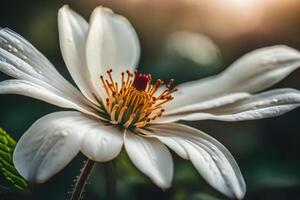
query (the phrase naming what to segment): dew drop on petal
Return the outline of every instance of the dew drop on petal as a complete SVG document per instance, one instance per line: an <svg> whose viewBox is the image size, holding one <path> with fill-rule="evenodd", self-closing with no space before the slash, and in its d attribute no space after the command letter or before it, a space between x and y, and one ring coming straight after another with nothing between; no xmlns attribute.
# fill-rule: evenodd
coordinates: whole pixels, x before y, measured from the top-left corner
<svg viewBox="0 0 300 200"><path fill-rule="evenodd" d="M73 39L72 38L68 38L66 39L67 43L73 43Z"/></svg>
<svg viewBox="0 0 300 200"><path fill-rule="evenodd" d="M221 172L223 175L226 175L227 173L225 169L222 169Z"/></svg>
<svg viewBox="0 0 300 200"><path fill-rule="evenodd" d="M209 160L208 156L205 156L204 159L207 163Z"/></svg>
<svg viewBox="0 0 300 200"><path fill-rule="evenodd" d="M19 51L15 48L12 48L12 50L15 54L16 53Z"/></svg>
<svg viewBox="0 0 300 200"><path fill-rule="evenodd" d="M43 73L42 71L37 69L36 71L40 74L44 74Z"/></svg>
<svg viewBox="0 0 300 200"><path fill-rule="evenodd" d="M213 160L216 161L219 159L215 156L212 156Z"/></svg>
<svg viewBox="0 0 300 200"><path fill-rule="evenodd" d="M103 145L107 144L108 140L106 137L103 137L101 140L101 144Z"/></svg>
<svg viewBox="0 0 300 200"><path fill-rule="evenodd" d="M61 133L61 135L65 137L68 136L69 132L66 128L65 131L64 129Z"/></svg>

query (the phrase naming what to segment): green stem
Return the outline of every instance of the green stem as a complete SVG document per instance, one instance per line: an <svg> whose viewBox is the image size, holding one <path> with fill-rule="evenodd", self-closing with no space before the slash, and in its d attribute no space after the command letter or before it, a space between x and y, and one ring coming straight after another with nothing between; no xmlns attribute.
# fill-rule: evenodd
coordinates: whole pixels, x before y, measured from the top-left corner
<svg viewBox="0 0 300 200"><path fill-rule="evenodd" d="M85 164L82 170L81 171L79 176L77 180L73 191L70 200L80 200L81 197L84 190L85 185L94 166L95 162L89 159L88 159Z"/></svg>
<svg viewBox="0 0 300 200"><path fill-rule="evenodd" d="M105 171L106 189L106 199L109 200L114 200L115 198L115 194L117 181L117 177L115 167L115 163L112 161L107 163L104 166Z"/></svg>

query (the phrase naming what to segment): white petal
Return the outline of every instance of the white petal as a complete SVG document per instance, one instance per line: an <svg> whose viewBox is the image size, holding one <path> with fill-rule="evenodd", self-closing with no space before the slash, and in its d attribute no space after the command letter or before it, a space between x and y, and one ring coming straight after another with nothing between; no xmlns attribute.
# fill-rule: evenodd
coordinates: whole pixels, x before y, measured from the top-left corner
<svg viewBox="0 0 300 200"><path fill-rule="evenodd" d="M30 82L29 81L19 80L13 79L15 80L7 80L0 82L0 94L15 94L27 96L41 100L60 107L67 108L75 109L88 114L95 115L96 115L94 110L88 107L82 107L67 99L57 93Z"/></svg>
<svg viewBox="0 0 300 200"><path fill-rule="evenodd" d="M238 101L246 98L250 96L250 94L248 93L230 93L232 94L225 95L220 97L205 101L197 103L184 106L183 107L175 108L169 111L168 110L163 114L166 115L173 115L178 113L195 112L201 112L201 110L204 110L211 109L231 104Z"/></svg>
<svg viewBox="0 0 300 200"><path fill-rule="evenodd" d="M300 53L299 51L286 46L274 46L270 47L262 48L251 52L245 55L232 64L229 68L222 73L216 76L201 80L185 83L178 86L179 91L175 93L173 102L167 105L167 109L171 110L171 109L208 100L222 96L226 94L237 92L246 92L253 93L267 88L280 81L300 66Z"/></svg>
<svg viewBox="0 0 300 200"><path fill-rule="evenodd" d="M17 34L8 29L0 29L0 71L8 75L21 80L25 80L33 83L53 92L57 93L67 99L81 105L87 105L89 104L79 91L70 84L61 76L50 62L36 49L27 41L23 38Z"/></svg>
<svg viewBox="0 0 300 200"><path fill-rule="evenodd" d="M20 139L15 149L13 157L14 164L21 175L29 181L41 183L49 179L63 168L76 156L79 151L81 138L82 138L83 131L87 131L85 125L80 121L83 115L77 112L57 112L45 116L41 118L32 125Z"/></svg>
<svg viewBox="0 0 300 200"><path fill-rule="evenodd" d="M109 8L97 7L92 13L91 17L86 49L86 56L93 83L97 87L101 86L102 84L99 79L100 75L107 76L106 71L109 69L113 69L114 78L119 81L121 77L121 72L128 70L133 71L136 67L140 54L140 47L138 38L134 29L127 19L114 13Z"/></svg>
<svg viewBox="0 0 300 200"><path fill-rule="evenodd" d="M154 137L158 139L181 156L182 158L191 160L191 161L197 170L208 183L221 192L231 198L242 199L245 193L245 183L241 173L237 164L230 152L221 144L213 138L201 131L190 127L178 124L165 124L163 125L153 125L148 128L152 131L151 132L144 130L141 131L150 137Z"/></svg>
<svg viewBox="0 0 300 200"><path fill-rule="evenodd" d="M128 130L126 130L124 137L124 143L126 151L128 155L137 168L145 174L150 177L151 180L157 185L162 188L169 188L171 185L173 174L173 162L172 157L168 149L162 144L157 140L153 138L143 138Z"/></svg>
<svg viewBox="0 0 300 200"><path fill-rule="evenodd" d="M95 93L92 85L90 81L91 80L90 75L88 71L87 66L85 54L86 42L88 31L88 23L79 15L71 9L66 5L59 10L58 15L58 25L60 44L62 55L70 73L73 79L84 95L92 101L96 102L93 92Z"/></svg>
<svg viewBox="0 0 300 200"><path fill-rule="evenodd" d="M111 160L115 158L119 154L122 149L123 143L123 131L117 128L118 127L108 126L98 121L87 120L85 123L89 125L89 130L84 136L83 140L81 144L81 150L87 157L91 159L99 162L103 162Z"/></svg>
<svg viewBox="0 0 300 200"><path fill-rule="evenodd" d="M227 70L223 72L223 83L226 84L229 90L250 92L251 93L255 92L260 91L269 87L280 81L300 66L300 53L298 50L285 46L272 46L274 47L269 47L258 49L247 54L242 57L232 64Z"/></svg>
<svg viewBox="0 0 300 200"><path fill-rule="evenodd" d="M300 91L293 89L276 89L260 93L249 97L231 104L212 109L202 110L198 110L184 112L163 116L157 120L153 123L163 123L176 121L181 120L205 120L209 119L214 120L229 121L233 121L252 120L278 116L290 111L300 106Z"/></svg>
<svg viewBox="0 0 300 200"><path fill-rule="evenodd" d="M0 82L0 94L17 94L27 96L48 102L49 103L62 107L67 108L74 108L75 105L71 102L70 102L66 99L46 89L28 81L13 79L15 80L7 80Z"/></svg>

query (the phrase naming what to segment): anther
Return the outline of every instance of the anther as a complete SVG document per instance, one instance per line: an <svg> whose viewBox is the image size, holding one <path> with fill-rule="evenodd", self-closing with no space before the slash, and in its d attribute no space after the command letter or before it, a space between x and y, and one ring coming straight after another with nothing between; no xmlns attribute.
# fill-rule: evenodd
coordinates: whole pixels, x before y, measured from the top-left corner
<svg viewBox="0 0 300 200"><path fill-rule="evenodd" d="M178 90L175 88L171 89L171 84L173 84L175 80L171 79L166 86L165 90L157 95L156 94L158 90L164 83L162 80L158 79L155 84L151 84L152 78L150 74L142 74L135 70L133 74L128 71L120 73L121 77L121 82L117 83L113 78L112 69L109 70L107 70L107 79L104 78L104 76L100 76L101 81L106 92L107 97L104 105L106 109L106 111L110 116L110 120L112 124L119 124L127 128L131 127L142 127L146 126L149 122L154 120L161 116L165 110L162 107L162 105L172 100L173 98L171 94Z"/></svg>
<svg viewBox="0 0 300 200"><path fill-rule="evenodd" d="M132 85L139 91L145 91L145 89L146 89L149 82L150 81L149 76L148 76L145 74L138 74L137 70L135 73L135 77Z"/></svg>

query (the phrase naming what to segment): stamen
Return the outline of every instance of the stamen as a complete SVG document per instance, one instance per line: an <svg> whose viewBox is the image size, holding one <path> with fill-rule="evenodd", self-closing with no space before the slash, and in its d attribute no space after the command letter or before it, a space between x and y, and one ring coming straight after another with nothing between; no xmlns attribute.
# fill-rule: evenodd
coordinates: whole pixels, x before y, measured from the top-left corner
<svg viewBox="0 0 300 200"><path fill-rule="evenodd" d="M101 74L100 78L105 89L107 96L109 96L109 91L106 84L105 83L103 76Z"/></svg>
<svg viewBox="0 0 300 200"><path fill-rule="evenodd" d="M127 107L128 106L123 106L119 114L118 119L118 123L121 124L124 113L126 111Z"/></svg>
<svg viewBox="0 0 300 200"><path fill-rule="evenodd" d="M131 124L135 116L134 112L133 114L130 115L129 120L125 123L125 127L128 128Z"/></svg>
<svg viewBox="0 0 300 200"><path fill-rule="evenodd" d="M119 105L117 104L115 104L112 110L111 115L111 121L117 121L115 119L115 115L117 110L119 107Z"/></svg>
<svg viewBox="0 0 300 200"><path fill-rule="evenodd" d="M155 84L151 84L152 79L151 75L147 74L142 74L137 72L131 73L128 71L121 73L121 82L119 85L113 78L113 72L111 69L107 71L108 79L106 79L102 76L100 76L101 81L106 92L107 97L105 107L107 112L110 117L111 123L116 124L120 124L126 128L133 127L138 127L140 128L146 126L150 122L163 115L164 110L162 107L164 104L172 100L173 98L171 94L178 90L175 88L171 89L171 86L175 80L171 79L165 87L167 88L158 95L155 95L158 90L162 86L164 82L162 80L158 79Z"/></svg>

